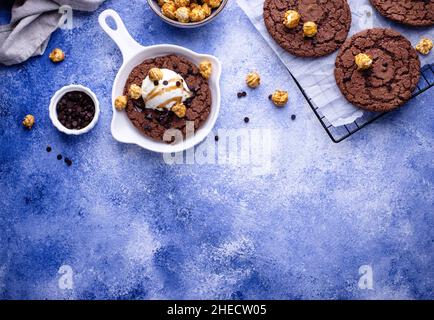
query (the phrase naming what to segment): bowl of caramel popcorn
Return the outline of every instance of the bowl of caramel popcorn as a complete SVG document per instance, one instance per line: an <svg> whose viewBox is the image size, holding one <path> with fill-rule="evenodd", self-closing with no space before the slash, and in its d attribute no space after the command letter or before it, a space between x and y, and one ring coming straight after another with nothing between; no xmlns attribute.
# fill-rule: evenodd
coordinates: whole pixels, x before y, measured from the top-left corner
<svg viewBox="0 0 434 320"><path fill-rule="evenodd" d="M206 24L213 20L224 8L229 0L148 0L148 3L153 11L168 24L178 27L185 28L192 28L201 26Z"/></svg>

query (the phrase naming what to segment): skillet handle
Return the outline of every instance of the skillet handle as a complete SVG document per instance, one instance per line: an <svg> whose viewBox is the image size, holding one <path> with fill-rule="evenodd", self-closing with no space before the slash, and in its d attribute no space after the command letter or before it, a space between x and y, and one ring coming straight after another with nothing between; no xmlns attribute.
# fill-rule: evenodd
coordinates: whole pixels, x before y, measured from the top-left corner
<svg viewBox="0 0 434 320"><path fill-rule="evenodd" d="M102 28L112 39L118 46L122 53L124 62L128 60L137 53L141 51L144 48L132 38L125 26L122 20L116 11L109 9L102 12L99 16L99 23ZM114 29L109 26L107 22L107 18L111 18L115 24Z"/></svg>

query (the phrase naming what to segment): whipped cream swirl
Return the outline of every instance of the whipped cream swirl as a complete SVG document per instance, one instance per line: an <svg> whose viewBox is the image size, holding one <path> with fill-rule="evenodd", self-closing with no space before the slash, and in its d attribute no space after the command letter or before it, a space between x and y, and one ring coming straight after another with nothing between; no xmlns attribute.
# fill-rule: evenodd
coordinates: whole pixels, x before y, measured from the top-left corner
<svg viewBox="0 0 434 320"><path fill-rule="evenodd" d="M163 79L156 81L151 81L148 75L143 81L142 86L142 97L145 103L146 108L162 111L169 110L175 105L183 102L192 96L191 92L182 76L172 70L166 69L160 69L163 74Z"/></svg>

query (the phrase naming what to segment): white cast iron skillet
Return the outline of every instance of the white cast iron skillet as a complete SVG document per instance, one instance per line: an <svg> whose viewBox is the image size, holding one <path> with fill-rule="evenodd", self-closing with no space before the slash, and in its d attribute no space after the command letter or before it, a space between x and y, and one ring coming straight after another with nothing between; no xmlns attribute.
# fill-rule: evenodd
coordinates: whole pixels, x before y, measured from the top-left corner
<svg viewBox="0 0 434 320"><path fill-rule="evenodd" d="M144 148L155 152L166 153L179 152L193 147L205 139L213 128L217 119L220 107L221 98L219 84L221 73L221 64L215 56L198 54L185 48L178 46L165 44L145 47L137 43L130 35L120 17L114 10L106 10L99 15L99 22L104 31L110 36L121 50L123 57L123 63L115 79L112 91L112 102L113 116L111 126L111 131L114 138L118 141L124 143L136 144ZM212 63L213 71L209 83L212 96L212 102L210 115L200 129L196 131L194 137L189 138L180 143L173 144L157 141L147 137L138 130L130 121L127 116L126 112L120 112L115 109L114 104L116 97L123 95L123 91L126 81L134 67L148 59L169 54L174 54L182 56L197 65L204 60L208 60ZM107 23L108 18L112 19L116 25L116 29L112 29Z"/></svg>

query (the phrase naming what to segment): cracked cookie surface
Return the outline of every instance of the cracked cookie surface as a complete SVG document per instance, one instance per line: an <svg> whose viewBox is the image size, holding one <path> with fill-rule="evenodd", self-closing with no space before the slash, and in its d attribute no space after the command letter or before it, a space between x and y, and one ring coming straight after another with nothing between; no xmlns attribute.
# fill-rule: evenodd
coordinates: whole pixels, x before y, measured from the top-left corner
<svg viewBox="0 0 434 320"><path fill-rule="evenodd" d="M184 104L187 108L186 115L184 118L178 118L172 111L159 111L145 108L145 104L142 98L136 100L130 99L127 104L126 111L129 118L136 128L140 130L143 134L157 140L163 140L163 136L166 130L171 129L177 129L181 130L185 138L186 130L186 122L190 121L194 122L195 131L199 129L209 116L211 109L211 92L207 81L200 75L198 67L183 57L175 55L169 55L146 60L141 64L135 67L129 76L124 89L124 94L128 95L128 89L133 83L141 87L143 81L151 68L164 68L169 69L178 73L184 78L189 88L193 94L192 98L185 101Z"/></svg>
<svg viewBox="0 0 434 320"><path fill-rule="evenodd" d="M416 51L408 40L399 33L390 29L382 29L376 28L362 31L346 41L338 55L335 67L335 77L338 86L348 101L357 106L368 111L383 112L392 110L400 106L409 100L419 81L420 75L420 61ZM368 70L359 71L355 62L355 56L360 53L367 53L373 60L372 67Z"/></svg>
<svg viewBox="0 0 434 320"><path fill-rule="evenodd" d="M374 7L378 10L380 14L390 19L400 23L416 26L427 26L434 25L434 0L370 0Z"/></svg>
<svg viewBox="0 0 434 320"><path fill-rule="evenodd" d="M351 26L351 12L348 4L346 0L266 0L264 3L264 21L269 33L276 42L284 49L291 54L302 57L318 57L327 55L337 50L345 41ZM300 13L301 18L300 22L296 28L290 29L286 28L283 23L284 15L287 10L294 10ZM308 21L314 21L318 26L318 32L316 36L312 38L305 37L303 31L303 24Z"/></svg>

